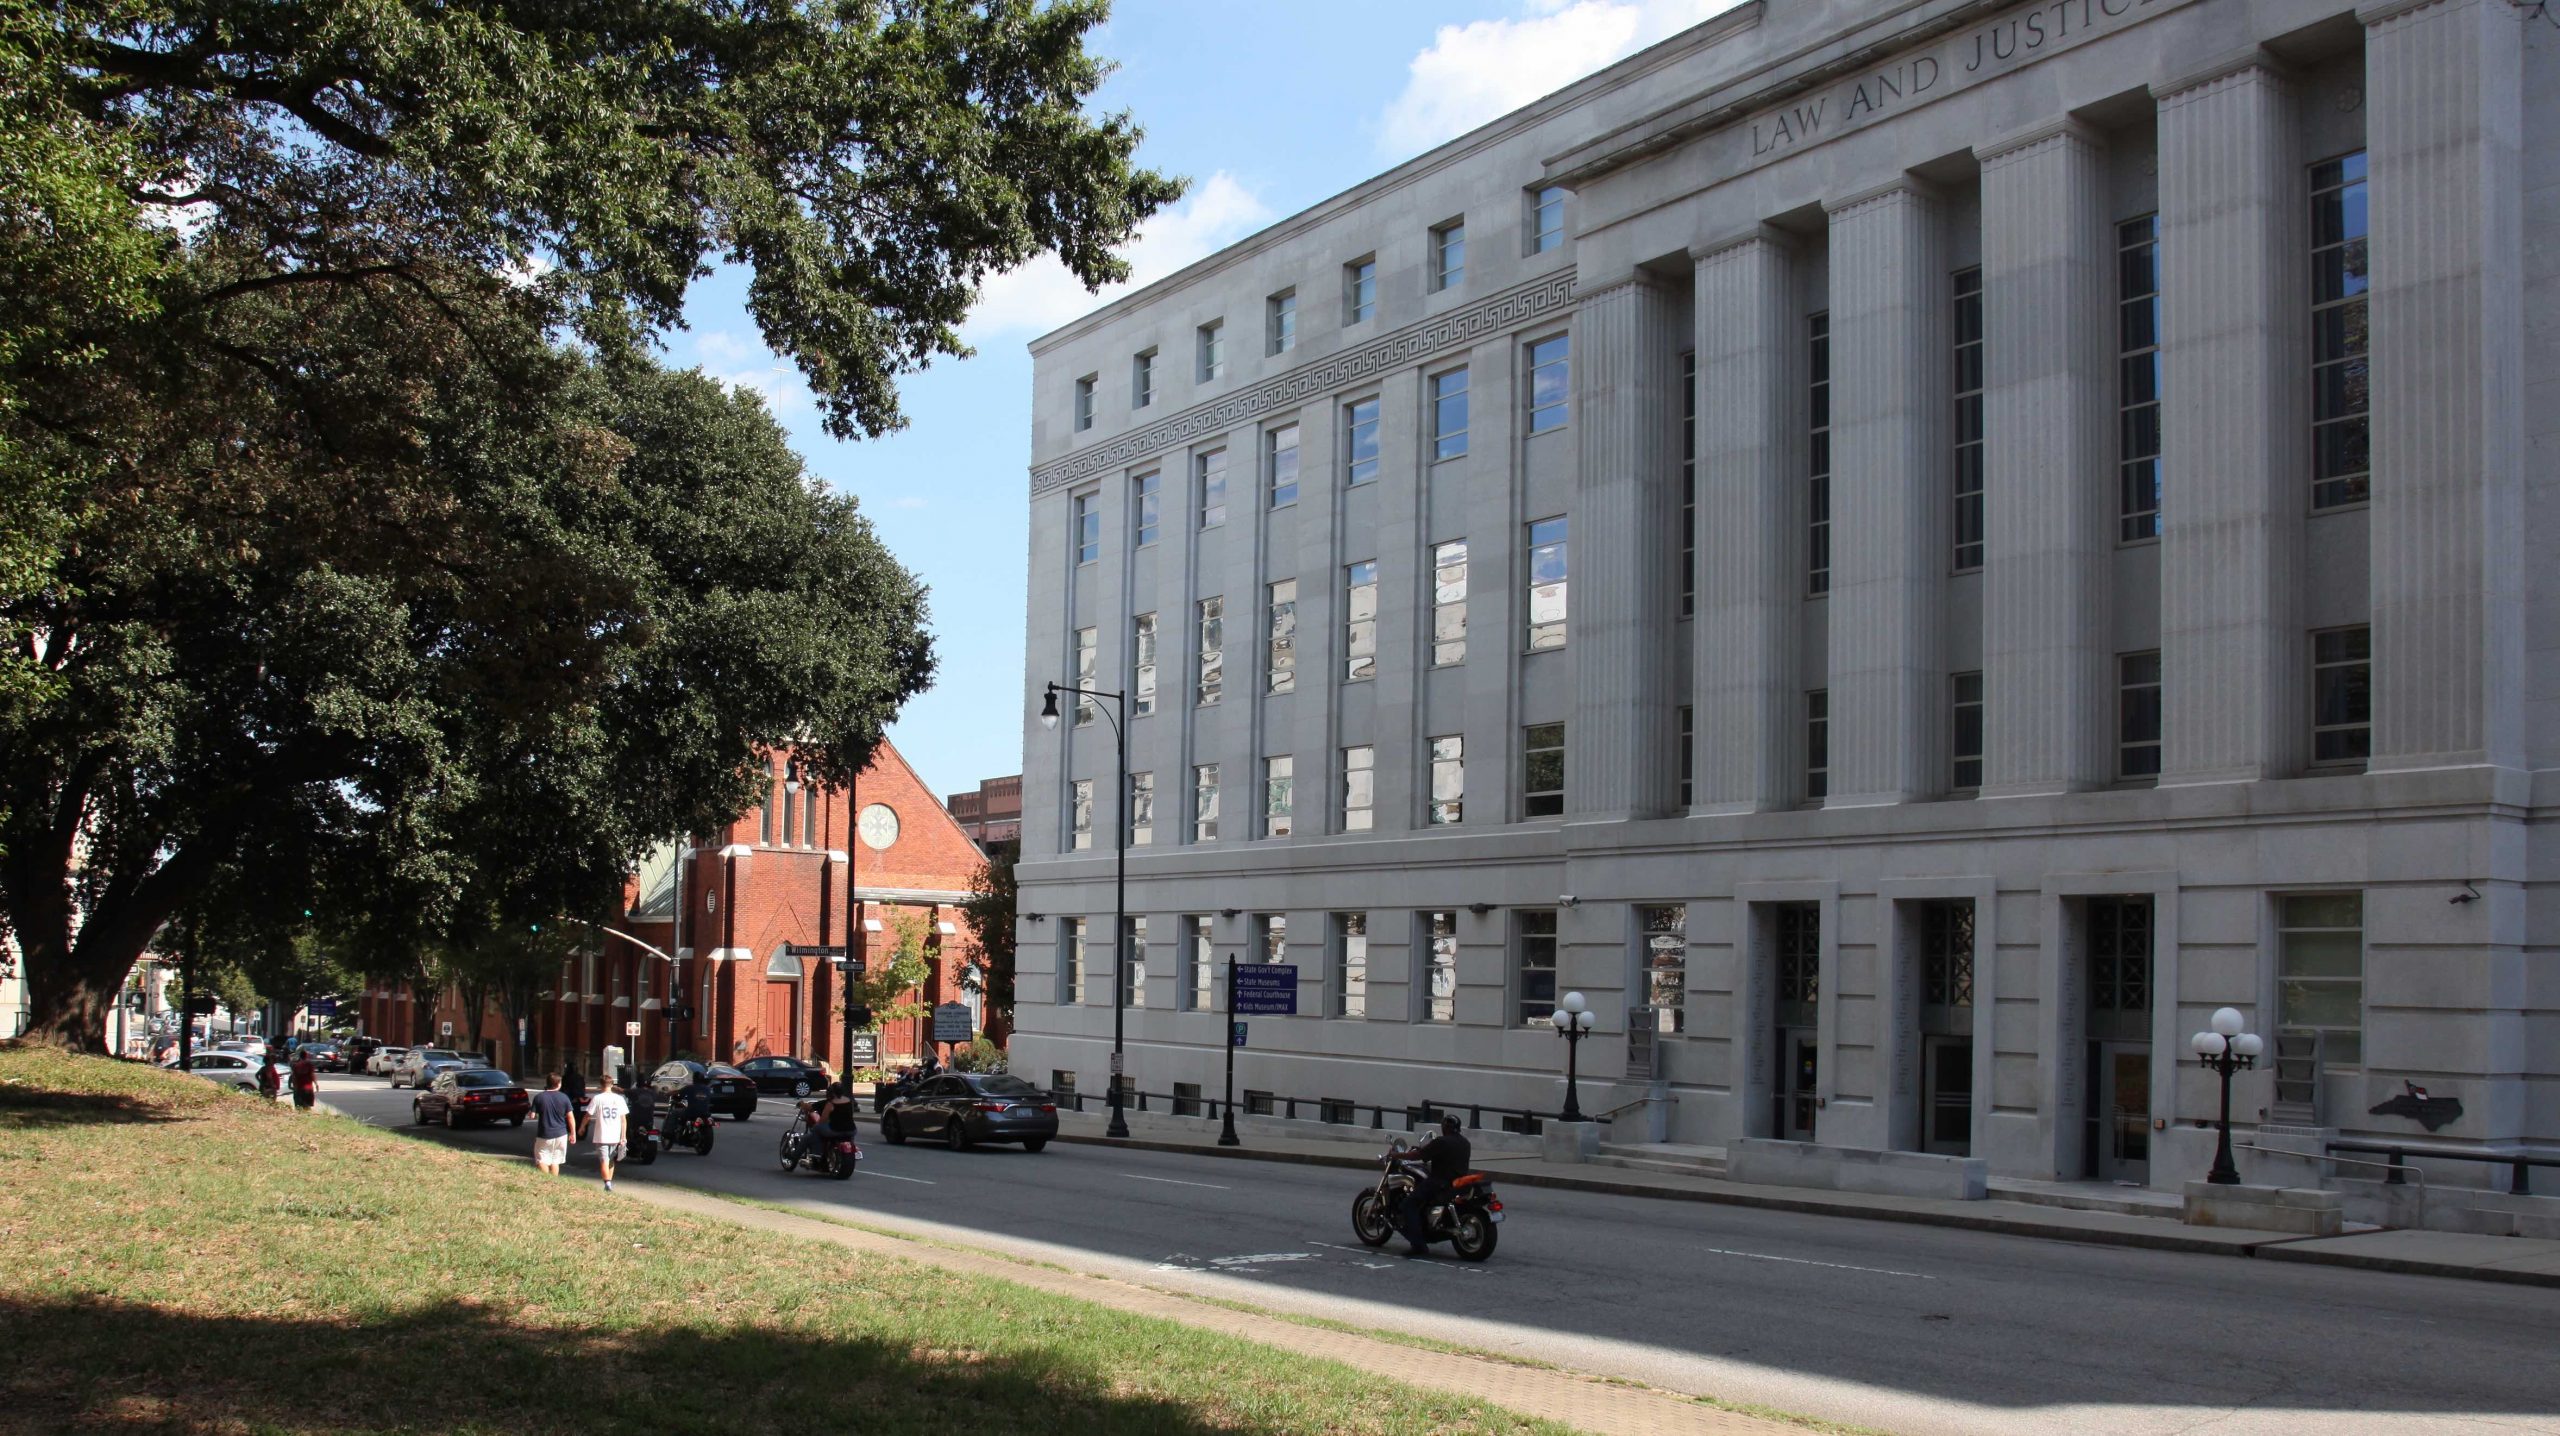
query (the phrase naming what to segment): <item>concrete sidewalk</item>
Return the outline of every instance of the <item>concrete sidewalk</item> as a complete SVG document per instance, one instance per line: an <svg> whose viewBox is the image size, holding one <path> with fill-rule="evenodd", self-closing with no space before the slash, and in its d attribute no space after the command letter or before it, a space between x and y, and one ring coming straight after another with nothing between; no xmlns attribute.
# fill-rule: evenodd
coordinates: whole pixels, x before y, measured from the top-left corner
<svg viewBox="0 0 2560 1436"><path fill-rule="evenodd" d="M2371 1231L2318 1239L2222 1228L2192 1227L2171 1217L2076 1209L2026 1201L1911 1198L1749 1184L1716 1178L1547 1161L1536 1155L1486 1153L1476 1163L1504 1184L1941 1226L2081 1243L2269 1258L2433 1276L2560 1287L2560 1241L2409 1230ZM1220 1147L1211 1134L1192 1137L1159 1131L1116 1141L1103 1135L1107 1119L1100 1112L1061 1112L1060 1141L1200 1156L1375 1170L1377 1155L1400 1133L1348 1133L1340 1140L1250 1134L1239 1147Z"/></svg>

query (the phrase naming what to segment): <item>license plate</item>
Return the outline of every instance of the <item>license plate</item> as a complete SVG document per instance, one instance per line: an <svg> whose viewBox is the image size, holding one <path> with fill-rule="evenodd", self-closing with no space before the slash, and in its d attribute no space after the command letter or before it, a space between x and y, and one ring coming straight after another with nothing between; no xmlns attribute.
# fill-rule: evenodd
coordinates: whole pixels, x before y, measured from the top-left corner
<svg viewBox="0 0 2560 1436"><path fill-rule="evenodd" d="M1498 1211L1488 1213L1489 1218L1493 1223L1500 1224L1504 1219L1505 1213Z"/></svg>

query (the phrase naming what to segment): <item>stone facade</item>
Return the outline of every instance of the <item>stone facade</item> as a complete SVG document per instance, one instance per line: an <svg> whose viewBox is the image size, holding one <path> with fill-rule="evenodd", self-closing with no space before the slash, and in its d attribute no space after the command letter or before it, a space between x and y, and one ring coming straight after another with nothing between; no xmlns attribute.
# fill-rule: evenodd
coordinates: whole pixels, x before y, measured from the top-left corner
<svg viewBox="0 0 2560 1436"><path fill-rule="evenodd" d="M2560 521L2550 485L2560 250L2523 239L2560 213L2560 115L2560 34L2502 0L2049 0L1749 3L1133 293L1036 343L1016 1068L1103 1084L1113 1031L1115 748L1109 712L1049 733L1030 721L1050 680L1153 693L1128 742L1153 806L1127 871L1148 944L1127 1017L1130 1079L1148 1093L1216 1096L1227 1020L1198 966L1284 953L1299 966L1301 1017L1255 1020L1238 1087L1303 1099L1558 1108L1561 1044L1535 1014L1567 988L1593 1000L1583 1105L1687 1143L1767 1138L1976 1156L1995 1174L2180 1184L2207 1166L2214 1087L2184 1053L2215 1006L2319 1051L2299 1091L2244 1074L2241 1118L2493 1152L2560 1143L2560 850L2544 832L2560 787L2560 575L2525 561ZM2462 1106L2439 1131L2377 1108L2413 1082ZM1464 541L1463 656L1451 651L1448 544ZM1444 284L1436 234L1460 222L1469 241L1462 278ZM1154 351L1152 402L1135 408L1132 356ZM1562 233L1541 244L1546 189L1564 191ZM1467 399L1454 447L1447 395L1461 367ZM1561 598L1561 646L1534 631Z"/></svg>

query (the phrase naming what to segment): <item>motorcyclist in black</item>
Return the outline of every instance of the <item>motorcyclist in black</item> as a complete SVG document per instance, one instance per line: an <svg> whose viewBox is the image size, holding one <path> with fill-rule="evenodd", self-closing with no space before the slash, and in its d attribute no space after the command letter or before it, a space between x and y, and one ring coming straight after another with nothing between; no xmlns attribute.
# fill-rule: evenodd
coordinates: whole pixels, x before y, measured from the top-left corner
<svg viewBox="0 0 2560 1436"><path fill-rule="evenodd" d="M1427 1255L1429 1248L1426 1215L1431 1205L1448 1195L1457 1179L1471 1170L1471 1145L1463 1134L1460 1119L1454 1114L1442 1115L1441 1131L1410 1151L1412 1157L1425 1163L1424 1171L1400 1213L1401 1228L1407 1242L1409 1256Z"/></svg>
<svg viewBox="0 0 2560 1436"><path fill-rule="evenodd" d="M697 1120L708 1122L712 1117L713 1088L706 1072L696 1070L677 1096L677 1116L681 1125Z"/></svg>
<svg viewBox="0 0 2560 1436"><path fill-rule="evenodd" d="M636 1133L655 1133L657 1129L659 1095L652 1084L641 1081L635 1069L625 1068L621 1084L631 1108L632 1130Z"/></svg>

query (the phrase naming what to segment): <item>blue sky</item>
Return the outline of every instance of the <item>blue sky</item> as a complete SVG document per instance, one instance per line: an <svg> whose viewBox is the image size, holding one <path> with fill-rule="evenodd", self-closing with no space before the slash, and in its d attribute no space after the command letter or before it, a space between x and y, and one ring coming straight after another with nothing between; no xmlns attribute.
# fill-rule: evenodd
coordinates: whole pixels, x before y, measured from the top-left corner
<svg viewBox="0 0 2560 1436"><path fill-rule="evenodd" d="M1097 97L1097 108L1130 111L1146 131L1140 161L1193 181L1185 199L1153 221L1128 253L1143 284L1722 9L1734 0L1289 0L1251 4L1202 0L1121 0L1090 46L1121 66ZM979 354L907 377L901 390L910 428L882 439L843 444L825 436L797 373L767 350L742 308L743 275L725 270L699 285L687 304L688 331L669 336L667 358L762 393L816 477L855 496L893 552L928 584L940 673L933 689L911 702L890 736L928 783L946 794L1021 769L1023 635L1032 339L1103 303L1046 260L990 284L964 333Z"/></svg>

